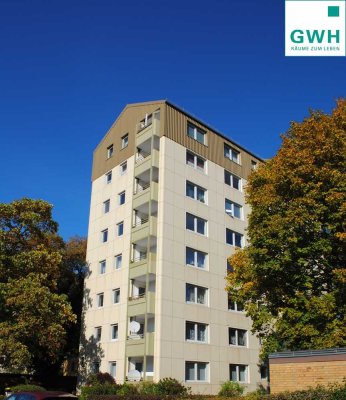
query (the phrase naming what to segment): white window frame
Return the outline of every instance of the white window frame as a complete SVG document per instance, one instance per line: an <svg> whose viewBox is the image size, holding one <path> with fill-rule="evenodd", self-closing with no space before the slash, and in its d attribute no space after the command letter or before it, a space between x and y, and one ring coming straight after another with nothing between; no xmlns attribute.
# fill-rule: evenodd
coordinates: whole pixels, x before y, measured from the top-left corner
<svg viewBox="0 0 346 400"><path fill-rule="evenodd" d="M243 383L248 383L249 381L249 370L248 365L242 364L229 364L229 380L231 381ZM236 372L237 378L236 380L232 380L231 367L232 366L236 367ZM245 380L240 380L240 367L245 367Z"/></svg>
<svg viewBox="0 0 346 400"><path fill-rule="evenodd" d="M258 168L258 164L257 161L253 160L251 160L251 170L253 171L257 169Z"/></svg>
<svg viewBox="0 0 346 400"><path fill-rule="evenodd" d="M207 173L207 160L200 156L192 152L193 151L186 150L186 165L190 166L190 167L202 172L205 174ZM194 161L193 164L189 163L187 159L189 153L190 156L193 156ZM198 164L198 160L199 158L202 162L203 160L203 168L199 167Z"/></svg>
<svg viewBox="0 0 346 400"><path fill-rule="evenodd" d="M206 131L201 128L190 122L188 122L187 125L187 135L190 139L191 138L204 145L207 145L207 131ZM192 128L193 130L193 136L189 135L189 128ZM203 139L203 141L199 140L199 138L198 133L199 133L202 135Z"/></svg>
<svg viewBox="0 0 346 400"><path fill-rule="evenodd" d="M232 216L230 217L236 218L240 220L243 220L243 206L237 203L226 198L225 201L225 210L226 214ZM235 209L235 207L239 207L240 214L240 218L236 216L234 211ZM227 203L229 203L229 208L227 207Z"/></svg>
<svg viewBox="0 0 346 400"><path fill-rule="evenodd" d="M120 253L114 256L114 265L115 269L120 269L122 266L122 253Z"/></svg>
<svg viewBox="0 0 346 400"><path fill-rule="evenodd" d="M185 264L188 266L200 269L201 270L207 270L208 268L208 253L203 252L187 246L186 248L185 255ZM194 259L193 264L189 264L188 261L188 256L187 258L188 251L194 252L193 253L193 257ZM204 257L204 264L202 267L198 265L198 254L202 254Z"/></svg>
<svg viewBox="0 0 346 400"><path fill-rule="evenodd" d="M117 236L120 237L124 235L124 221L122 221L116 224L117 229L116 227L117 231ZM120 230L121 228L122 232L120 234Z"/></svg>
<svg viewBox="0 0 346 400"><path fill-rule="evenodd" d="M185 361L185 381L188 382L209 382L209 362L205 362L189 361ZM188 362L190 364L194 364L194 379L186 379L186 370ZM206 377L206 378L207 379L203 380L198 379L198 364L202 364L205 365L206 369L205 373Z"/></svg>
<svg viewBox="0 0 346 400"><path fill-rule="evenodd" d="M235 312L244 313L244 305L243 307L241 306L236 302L229 298L228 299L228 310L231 311ZM241 309L238 309L239 308Z"/></svg>
<svg viewBox="0 0 346 400"><path fill-rule="evenodd" d="M105 259L100 261L99 262L99 274L103 275L104 274L106 273L107 265L105 264L107 264Z"/></svg>
<svg viewBox="0 0 346 400"><path fill-rule="evenodd" d="M121 293L120 288L116 288L112 290L112 304L119 304L120 302L120 297ZM119 300L117 301L116 302L116 297Z"/></svg>
<svg viewBox="0 0 346 400"><path fill-rule="evenodd" d="M102 327L100 326L94 328L94 334L95 342L98 343L102 340Z"/></svg>
<svg viewBox="0 0 346 400"><path fill-rule="evenodd" d="M229 186L241 192L242 190L242 178L241 178L234 174L230 172L225 169L224 172L224 183ZM234 178L238 179L239 183L239 188L235 187L234 180ZM227 183L226 180L226 174L229 174L230 176L230 183Z"/></svg>
<svg viewBox="0 0 346 400"><path fill-rule="evenodd" d="M107 159L111 158L113 156L114 152L114 145L112 144L108 146L107 149Z"/></svg>
<svg viewBox="0 0 346 400"><path fill-rule="evenodd" d="M226 244L233 246L233 247L242 248L244 247L244 235L231 229L227 228L226 229ZM235 242L236 235L240 235L240 246L236 246L235 244L236 240ZM228 231L231 232L232 238L232 243L228 243L227 241Z"/></svg>
<svg viewBox="0 0 346 400"><path fill-rule="evenodd" d="M205 323L196 322L192 321L185 321L185 341L189 342L200 343L209 343L209 325ZM194 338L192 339L187 338L187 324L193 324L194 326ZM205 340L199 340L198 337L198 332L199 326L203 326L205 329Z"/></svg>
<svg viewBox="0 0 346 400"><path fill-rule="evenodd" d="M224 156L234 162L240 165L241 163L241 155L240 151L229 145L225 143L224 144Z"/></svg>
<svg viewBox="0 0 346 400"><path fill-rule="evenodd" d="M128 145L129 139L129 135L128 133L124 135L121 139L121 149L123 149L127 147Z"/></svg>
<svg viewBox="0 0 346 400"><path fill-rule="evenodd" d="M194 304L204 306L209 306L209 289L201 286L189 283L186 283L185 286L185 302L188 304ZM188 286L189 286L193 287L194 291L194 295L195 301L191 301L187 299L187 290ZM198 289L203 289L205 292L204 299L205 297L205 302L203 303L198 302Z"/></svg>
<svg viewBox="0 0 346 400"><path fill-rule="evenodd" d="M109 361L109 373L115 380L116 376L117 366L117 362L115 361ZM113 373L113 369L114 367L114 371Z"/></svg>
<svg viewBox="0 0 346 400"><path fill-rule="evenodd" d="M244 329L230 327L228 328L229 336L229 345L233 347L238 347L247 348L248 346L248 331ZM242 333L243 333L245 338L245 344L239 344L239 334ZM231 331L234 331L235 343L231 343Z"/></svg>
<svg viewBox="0 0 346 400"><path fill-rule="evenodd" d="M186 183L186 188L185 192L186 196L187 197L191 198L204 204L207 204L207 190L204 188L192 182L187 180ZM191 185L193 188L193 196L190 196L188 193L188 185ZM198 197L198 190L201 190L203 193L203 200L200 200Z"/></svg>
<svg viewBox="0 0 346 400"><path fill-rule="evenodd" d="M108 228L107 228L101 231L101 242L104 243L108 242Z"/></svg>
<svg viewBox="0 0 346 400"><path fill-rule="evenodd" d="M190 231L206 237L208 236L208 221L203 218L197 216L193 214L186 212L186 229ZM187 223L188 216L192 216L194 219L194 228L193 230L188 228ZM198 221L202 221L204 224L204 233L198 232Z"/></svg>
<svg viewBox="0 0 346 400"><path fill-rule="evenodd" d="M103 204L103 212L104 214L109 213L110 209L110 199L108 199L104 201Z"/></svg>
<svg viewBox="0 0 346 400"><path fill-rule="evenodd" d="M112 341L116 341L119 340L119 327L117 323L115 324L111 324L111 328L110 337ZM115 333L116 331L116 337L113 337L113 333Z"/></svg>
<svg viewBox="0 0 346 400"><path fill-rule="evenodd" d="M125 190L121 192L118 195L118 205L121 205L125 204L126 198L126 192Z"/></svg>
<svg viewBox="0 0 346 400"><path fill-rule="evenodd" d="M98 308L102 308L104 305L104 292L100 292L102 293L98 293L97 296L97 306Z"/></svg>
<svg viewBox="0 0 346 400"><path fill-rule="evenodd" d="M127 172L127 161L126 161L122 163L121 163L119 167L120 175L125 175Z"/></svg>
<svg viewBox="0 0 346 400"><path fill-rule="evenodd" d="M93 362L91 365L91 372L95 374L100 372L100 362Z"/></svg>
<svg viewBox="0 0 346 400"><path fill-rule="evenodd" d="M109 171L105 174L106 184L110 184L112 181L112 171Z"/></svg>

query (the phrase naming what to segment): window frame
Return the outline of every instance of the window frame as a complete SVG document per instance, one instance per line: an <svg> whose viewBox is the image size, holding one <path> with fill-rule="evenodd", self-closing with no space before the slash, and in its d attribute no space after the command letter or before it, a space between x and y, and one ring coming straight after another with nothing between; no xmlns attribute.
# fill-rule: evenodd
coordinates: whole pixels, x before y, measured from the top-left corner
<svg viewBox="0 0 346 400"><path fill-rule="evenodd" d="M110 184L112 181L112 171L113 170L109 171L106 173L105 174L106 184Z"/></svg>
<svg viewBox="0 0 346 400"><path fill-rule="evenodd" d="M207 131L188 121L187 124L187 136L192 139L206 146L207 144ZM194 129L193 130L193 134L191 136L190 133L190 128ZM200 135L202 135L203 141L199 140Z"/></svg>
<svg viewBox="0 0 346 400"><path fill-rule="evenodd" d="M120 174L121 176L126 174L127 172L128 167L127 165L127 161L122 162L119 166L119 168Z"/></svg>
<svg viewBox="0 0 346 400"><path fill-rule="evenodd" d="M188 304L202 305L203 306L209 307L209 288L204 287L186 282L185 287L185 303ZM204 303L198 302L198 289L203 289L204 291L204 297L205 301ZM188 295L188 287L193 287L194 291L194 301L192 301L188 300L187 293Z"/></svg>
<svg viewBox="0 0 346 400"><path fill-rule="evenodd" d="M115 361L109 361L109 373L114 379L116 378L117 366L117 362ZM113 369L114 366L114 375L112 370Z"/></svg>
<svg viewBox="0 0 346 400"><path fill-rule="evenodd" d="M229 364L229 380L234 382L247 383L249 382L249 376L248 369L248 365L242 364ZM240 367L244 367L245 369L245 380L240 380ZM237 379L235 380L232 379L231 367L235 367L236 369L236 371Z"/></svg>
<svg viewBox="0 0 346 400"><path fill-rule="evenodd" d="M120 302L120 297L121 293L120 288L116 288L112 290L112 304L119 304ZM116 301L117 300L119 301Z"/></svg>
<svg viewBox="0 0 346 400"><path fill-rule="evenodd" d="M233 247L242 248L244 247L244 235L231 229L227 228L226 229L226 244L233 246ZM240 237L240 245L239 247L236 243L236 235L239 235ZM228 233L230 232L232 240L232 243L229 243L228 240Z"/></svg>
<svg viewBox="0 0 346 400"><path fill-rule="evenodd" d="M243 313L245 312L244 307L245 306L242 306L238 303L230 298L228 298L228 310L231 311L236 312Z"/></svg>
<svg viewBox="0 0 346 400"><path fill-rule="evenodd" d="M103 214L105 214L109 213L110 209L110 199L108 199L104 201L103 204Z"/></svg>
<svg viewBox="0 0 346 400"><path fill-rule="evenodd" d="M201 217L199 217L195 215L188 212L186 212L186 230L196 233L203 236L208 237L208 221ZM188 219L189 217L193 217L193 221L194 228L193 230L189 228L188 227ZM204 224L204 230L203 228L204 233L199 232L198 229L198 224L199 222L203 222Z"/></svg>
<svg viewBox="0 0 346 400"><path fill-rule="evenodd" d="M187 149L186 152L186 157L185 162L186 160L186 165L196 170L205 173L203 174L207 174L207 160L193 152ZM194 160L193 164L192 165L189 161L188 163L188 156L192 156ZM198 160L202 161L203 163L203 168L199 167L198 164Z"/></svg>
<svg viewBox="0 0 346 400"><path fill-rule="evenodd" d="M234 162L239 165L241 165L241 152L232 146L231 146L226 143L224 143L224 157ZM226 154L228 151L228 155Z"/></svg>
<svg viewBox="0 0 346 400"><path fill-rule="evenodd" d="M208 253L198 250L188 246L186 246L185 257L185 264L190 267L196 268L200 270L208 270ZM204 262L203 267L200 267L198 263L198 254L202 254L204 257ZM188 251L192 251L193 252L193 256L194 262L193 264L188 263Z"/></svg>
<svg viewBox="0 0 346 400"><path fill-rule="evenodd" d="M102 338L102 326L98 326L94 328L94 334L95 342L97 343L101 342Z"/></svg>
<svg viewBox="0 0 346 400"><path fill-rule="evenodd" d="M114 323L116 324L111 324L111 328L110 337L111 341L115 341L119 340L119 327L118 323ZM112 334L116 333L116 335L114 335Z"/></svg>
<svg viewBox="0 0 346 400"><path fill-rule="evenodd" d="M108 146L107 149L107 159L109 159L113 156L114 152L114 145L112 144Z"/></svg>
<svg viewBox="0 0 346 400"><path fill-rule="evenodd" d="M121 137L121 149L126 149L124 148L128 147L129 141L129 134L127 133Z"/></svg>
<svg viewBox="0 0 346 400"><path fill-rule="evenodd" d="M207 205L207 189L204 188L188 180L186 180L185 191L185 196L195 200ZM188 187L189 185L193 187L193 196L190 196L188 193ZM200 189L203 193L203 200L200 200L198 197L199 191Z"/></svg>
<svg viewBox="0 0 346 400"><path fill-rule="evenodd" d="M117 270L122 268L122 253L120 253L114 256L114 268ZM118 266L118 261L120 258L120 266Z"/></svg>
<svg viewBox="0 0 346 400"><path fill-rule="evenodd" d="M120 222L116 224L117 228L117 236L120 237L124 235L124 221L120 221Z"/></svg>
<svg viewBox="0 0 346 400"><path fill-rule="evenodd" d="M237 347L248 348L248 331L244 329L230 327L228 328L229 342L229 346L233 347ZM240 333L242 333L244 338L244 343L246 344L240 344L240 339L239 341ZM232 335L232 332L234 332L235 343L232 343L231 339Z"/></svg>
<svg viewBox="0 0 346 400"><path fill-rule="evenodd" d="M107 228L101 231L101 242L103 243L107 243L108 241L108 228Z"/></svg>
<svg viewBox="0 0 346 400"><path fill-rule="evenodd" d="M227 198L225 198L225 210L226 214L231 216L232 217L240 220L244 220L243 210L243 206ZM236 216L234 211L235 207L238 207L239 209L240 217ZM227 212L227 208L226 204L227 202L230 203L230 212Z"/></svg>
<svg viewBox="0 0 346 400"><path fill-rule="evenodd" d="M97 308L102 308L104 305L104 292L101 292L97 294Z"/></svg>
<svg viewBox="0 0 346 400"><path fill-rule="evenodd" d="M186 359L185 364L185 382L209 382L210 379L209 374L209 362L193 361L187 361ZM187 379L187 368L188 364L193 364L194 366L194 379ZM198 366L200 365L204 365L205 367L205 374L206 380L198 379L199 372L198 371Z"/></svg>
<svg viewBox="0 0 346 400"><path fill-rule="evenodd" d="M106 259L99 261L99 273L100 275L104 275L106 273L107 265Z"/></svg>
<svg viewBox="0 0 346 400"><path fill-rule="evenodd" d="M124 189L122 192L118 193L118 205L120 206L125 204L126 200L126 192Z"/></svg>
<svg viewBox="0 0 346 400"><path fill-rule="evenodd" d="M236 175L225 169L224 170L224 183L229 186L238 191L242 192L242 178ZM234 179L235 177L238 181L238 187L236 187ZM229 179L230 183L226 182L226 176L228 176L229 174Z"/></svg>
<svg viewBox="0 0 346 400"><path fill-rule="evenodd" d="M208 344L209 342L209 324L200 322L190 321L185 321L185 340L186 342L197 343L203 343ZM187 337L188 333L187 325L189 324L193 324L194 325L193 329L194 333L194 337L195 338L191 339ZM203 326L205 329L205 333L204 331L205 339L206 340L200 340L198 339L199 333L199 328Z"/></svg>

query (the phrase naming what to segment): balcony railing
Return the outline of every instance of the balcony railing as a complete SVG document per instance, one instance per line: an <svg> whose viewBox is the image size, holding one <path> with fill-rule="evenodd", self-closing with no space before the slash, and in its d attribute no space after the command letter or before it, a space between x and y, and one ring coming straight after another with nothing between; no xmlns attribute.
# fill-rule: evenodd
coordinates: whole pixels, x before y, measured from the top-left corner
<svg viewBox="0 0 346 400"><path fill-rule="evenodd" d="M142 332L141 334L137 333L138 334L130 334L127 336L127 340L139 340L144 338L144 334Z"/></svg>
<svg viewBox="0 0 346 400"><path fill-rule="evenodd" d="M144 299L146 295L144 292L143 294L134 296L130 296L128 299L129 301L133 301L141 299Z"/></svg>
<svg viewBox="0 0 346 400"><path fill-rule="evenodd" d="M151 116L146 120L144 120L137 124L137 133L138 133L147 127L152 124L152 116Z"/></svg>
<svg viewBox="0 0 346 400"><path fill-rule="evenodd" d="M130 261L133 263L138 262L144 260L148 259L147 258L147 253L143 254L141 254L137 256L133 257L134 258Z"/></svg>
<svg viewBox="0 0 346 400"><path fill-rule="evenodd" d="M148 183L144 183L136 186L134 193L135 194L142 192L150 187L150 182L146 182Z"/></svg>
<svg viewBox="0 0 346 400"><path fill-rule="evenodd" d="M132 226L134 228L142 225L147 223L149 221L149 217L147 216L148 217L141 218L136 220Z"/></svg>
<svg viewBox="0 0 346 400"><path fill-rule="evenodd" d="M136 161L135 162L136 164L140 164L143 161L148 157L152 154L151 153L141 152L139 153L137 153Z"/></svg>

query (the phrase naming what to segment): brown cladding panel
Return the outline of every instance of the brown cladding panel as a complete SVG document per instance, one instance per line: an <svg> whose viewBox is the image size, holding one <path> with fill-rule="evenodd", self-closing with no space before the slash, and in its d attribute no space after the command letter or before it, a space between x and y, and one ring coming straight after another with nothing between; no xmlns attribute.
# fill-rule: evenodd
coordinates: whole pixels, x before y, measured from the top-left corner
<svg viewBox="0 0 346 400"><path fill-rule="evenodd" d="M92 182L116 166L120 164L130 157L135 154L135 142L136 126L145 116L145 114L150 114L162 106L165 102L154 102L150 103L140 103L137 105L131 105L126 107L109 130L94 152L92 176ZM127 132L129 135L128 147L121 149L121 139ZM107 159L107 147L113 144L114 148L114 152L111 158Z"/></svg>
<svg viewBox="0 0 346 400"><path fill-rule="evenodd" d="M234 174L246 179L251 171L251 161L253 160L258 163L262 162L257 157L253 156L243 149L238 146L234 143L224 138L198 121L178 110L169 104L166 104L165 109L165 129L164 134L169 138L177 142L207 159L223 167ZM187 125L189 121L207 132L207 144L204 145L187 136ZM238 164L224 157L224 143L226 143L240 152L241 156L241 165Z"/></svg>

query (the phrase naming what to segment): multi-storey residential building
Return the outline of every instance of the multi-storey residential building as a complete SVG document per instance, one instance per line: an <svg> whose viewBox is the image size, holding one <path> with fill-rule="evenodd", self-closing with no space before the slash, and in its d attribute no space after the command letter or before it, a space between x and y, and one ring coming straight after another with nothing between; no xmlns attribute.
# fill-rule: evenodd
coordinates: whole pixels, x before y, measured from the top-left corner
<svg viewBox="0 0 346 400"><path fill-rule="evenodd" d="M245 233L249 208L245 202L243 190L250 172L262 160L188 113L166 100L127 105L94 152L87 258L90 268L90 274L86 281L85 337L89 344L88 369L111 373L118 382L135 379L156 380L165 377L172 377L184 382L195 392L216 394L222 381L233 380L246 384L248 390L254 390L262 381L258 364L259 340L250 333L251 322L244 314L241 305L232 301L225 290L225 278L228 269L227 258L239 247L243 247L247 240Z"/></svg>

